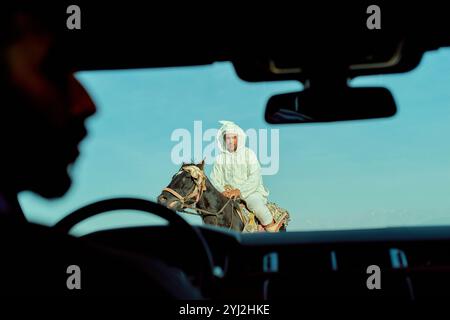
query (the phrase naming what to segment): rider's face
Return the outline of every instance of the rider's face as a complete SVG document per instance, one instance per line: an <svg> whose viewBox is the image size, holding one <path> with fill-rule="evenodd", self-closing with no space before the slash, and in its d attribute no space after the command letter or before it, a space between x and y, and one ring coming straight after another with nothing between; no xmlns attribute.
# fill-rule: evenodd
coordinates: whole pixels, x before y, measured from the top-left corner
<svg viewBox="0 0 450 320"><path fill-rule="evenodd" d="M4 80L0 84L0 91L4 104L0 112L0 135L4 141L0 163L1 177L8 177L0 187L18 190L31 190L47 197L59 196L65 193L70 185L68 166L75 161L78 155L78 145L87 133L83 122L95 112L95 106L87 93L82 86L75 78L69 64L59 50L58 44L51 34L39 28L33 18L21 16L15 25L18 36L3 49L2 74Z"/></svg>
<svg viewBox="0 0 450 320"><path fill-rule="evenodd" d="M237 148L238 142L238 136L235 134L226 134L225 137L225 141L226 147L229 152L235 152Z"/></svg>

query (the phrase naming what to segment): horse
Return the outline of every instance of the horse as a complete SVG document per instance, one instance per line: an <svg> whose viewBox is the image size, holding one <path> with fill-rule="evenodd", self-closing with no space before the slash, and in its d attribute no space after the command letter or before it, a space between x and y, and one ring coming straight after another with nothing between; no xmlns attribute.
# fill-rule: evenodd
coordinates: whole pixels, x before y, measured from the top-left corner
<svg viewBox="0 0 450 320"><path fill-rule="evenodd" d="M176 211L181 211L188 212L184 209L191 209L195 212L189 212L200 216L205 224L213 225L228 228L226 229L242 232L244 228L244 224L240 216L240 205L238 200L229 198L225 196L215 188L206 175L204 171L204 161L198 164L183 164L177 173L173 176L171 181L168 185L157 198L158 203Z"/></svg>

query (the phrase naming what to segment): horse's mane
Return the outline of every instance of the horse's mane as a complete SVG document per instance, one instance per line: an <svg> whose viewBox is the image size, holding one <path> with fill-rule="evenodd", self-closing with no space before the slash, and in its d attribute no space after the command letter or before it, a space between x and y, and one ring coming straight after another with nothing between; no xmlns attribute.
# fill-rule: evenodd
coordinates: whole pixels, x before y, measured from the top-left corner
<svg viewBox="0 0 450 320"><path fill-rule="evenodd" d="M215 193L219 194L224 197L221 192L217 190L217 189L211 181L206 173L204 169L204 161L201 161L203 162L196 164L198 163L191 162L193 163L183 163L181 167L181 168L189 166L195 166L199 168L203 173L206 179L205 180L208 185L209 189L212 189Z"/></svg>

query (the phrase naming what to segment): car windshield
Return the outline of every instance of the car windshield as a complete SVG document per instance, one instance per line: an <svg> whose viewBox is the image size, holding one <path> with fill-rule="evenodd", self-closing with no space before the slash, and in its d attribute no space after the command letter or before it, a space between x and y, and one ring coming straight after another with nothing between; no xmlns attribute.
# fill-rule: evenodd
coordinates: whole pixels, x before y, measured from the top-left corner
<svg viewBox="0 0 450 320"><path fill-rule="evenodd" d="M274 94L301 90L301 84L295 81L251 83L240 80L231 63L224 62L206 66L148 69L79 72L76 77L85 85L98 107L98 113L89 121L89 136L81 146L81 156L71 170L74 183L69 193L61 199L48 201L28 192L20 194L20 201L28 220L51 226L73 210L96 200L120 196L138 197L155 201L163 188L167 186L183 162L206 160L206 172L209 177L216 152L215 136L221 120L234 121L248 134L247 146L255 151L260 163L264 186L269 192L269 200L288 210L291 216L287 231L354 229L406 226L450 225L450 148L448 143L450 129L450 49L442 49L426 54L417 69L408 73L355 78L350 83L354 86L384 86L391 90L398 107L398 113L392 118L317 124L269 125L263 120L264 109L268 99ZM77 226L73 233L80 234L108 228L162 224L162 220L144 213L132 212L113 212L90 219ZM202 224L199 217L179 213L192 224Z"/></svg>

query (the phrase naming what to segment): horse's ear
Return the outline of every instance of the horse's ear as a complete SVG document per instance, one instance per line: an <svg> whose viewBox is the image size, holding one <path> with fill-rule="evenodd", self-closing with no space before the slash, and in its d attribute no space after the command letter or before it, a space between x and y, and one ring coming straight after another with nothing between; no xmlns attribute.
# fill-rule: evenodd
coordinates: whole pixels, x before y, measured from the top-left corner
<svg viewBox="0 0 450 320"><path fill-rule="evenodd" d="M203 172L205 161L205 159L203 159L201 163L197 164L197 167L201 169Z"/></svg>

